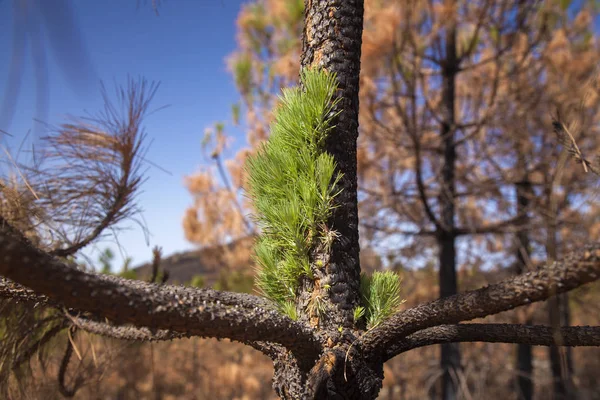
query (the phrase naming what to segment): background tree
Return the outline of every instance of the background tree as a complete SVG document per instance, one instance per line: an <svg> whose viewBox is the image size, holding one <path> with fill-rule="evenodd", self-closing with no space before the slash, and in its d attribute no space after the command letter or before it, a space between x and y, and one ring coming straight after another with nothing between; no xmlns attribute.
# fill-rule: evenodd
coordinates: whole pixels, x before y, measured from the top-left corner
<svg viewBox="0 0 600 400"><path fill-rule="evenodd" d="M384 362L405 351L426 345L466 341L506 342L545 345L600 345L600 327L560 327L561 341L556 340L551 327L508 324L458 324L459 322L494 314L565 292L597 279L600 272L600 249L597 245L583 246L560 262L477 290L455 295L401 311L367 330L358 310L374 305L363 298L359 283L356 147L358 128L358 89L363 10L362 1L327 0L306 2L301 64L306 71L318 66L333 77L336 89L324 108L333 112L295 121L304 128L319 129L324 121L332 122L322 148L335 161L336 171L342 173L335 185L334 209L321 229L330 239L325 247L313 242L308 253L310 270L296 288L297 321L277 311L275 303L253 295L151 284L81 271L66 263L64 259L95 239L112 223L124 216L138 180L133 166L139 160L140 118L145 107L125 107L129 111L127 123L110 125L104 130L66 126L65 131L71 148L79 161L93 162L99 168L56 170L66 184L48 187L70 189L84 183L99 185L95 172L116 173L103 181L114 185L99 193L90 188L92 195L104 195L113 200L94 199L93 204L103 205L90 215L96 226L84 225L83 232L65 245L47 239L36 246L5 218L0 221L0 274L11 280L2 280L2 296L27 302L37 302L75 314L69 321L76 328L121 338L141 340L157 340L196 335L237 340L258 349L273 359L275 367L274 386L279 395L286 398L374 398L380 390ZM314 87L306 79L294 104L302 110L311 108ZM66 200L76 202L79 198L67 193L54 203L41 203L55 206L53 217L67 219L59 211ZM318 297L326 312L314 319L314 308L308 306ZM137 105L147 105L145 101L132 90L129 97ZM74 180L71 174L86 172L85 179Z"/></svg>

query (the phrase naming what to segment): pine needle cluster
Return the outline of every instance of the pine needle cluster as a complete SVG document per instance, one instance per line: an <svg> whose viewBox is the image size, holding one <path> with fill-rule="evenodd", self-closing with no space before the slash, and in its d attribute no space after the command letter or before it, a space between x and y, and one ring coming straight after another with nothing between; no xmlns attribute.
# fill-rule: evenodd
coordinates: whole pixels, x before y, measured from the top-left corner
<svg viewBox="0 0 600 400"><path fill-rule="evenodd" d="M400 298L400 277L395 273L391 271L375 271L372 276L361 274L361 284L360 289L364 306L355 308L354 317L356 321L365 316L368 330L374 328L398 310L398 307L405 301Z"/></svg>
<svg viewBox="0 0 600 400"><path fill-rule="evenodd" d="M338 193L335 188L342 174L336 173L334 157L324 151L324 141L332 127L332 120L336 115L333 111L337 101L333 98L337 88L335 75L316 69L307 69L301 74L302 86L283 90L271 129L270 137L248 161L246 167L248 173L247 190L256 210L255 218L263 233L255 246L255 258L259 267L258 286L264 295L278 304L282 312L290 311L290 306L295 300L300 277L304 275L311 277L310 255L317 245L327 240L329 232L325 224L333 209L333 200Z"/></svg>

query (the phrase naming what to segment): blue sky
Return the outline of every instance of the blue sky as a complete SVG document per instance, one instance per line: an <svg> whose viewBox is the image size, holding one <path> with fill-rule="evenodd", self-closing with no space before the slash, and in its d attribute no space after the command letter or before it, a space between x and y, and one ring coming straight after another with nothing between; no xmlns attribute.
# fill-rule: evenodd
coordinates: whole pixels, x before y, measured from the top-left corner
<svg viewBox="0 0 600 400"><path fill-rule="evenodd" d="M88 111L94 114L102 105L98 89L101 80L111 89L115 83L125 83L128 75L145 77L149 80L160 81L160 87L153 101L153 107L170 106L153 114L144 121L151 145L146 158L172 174L150 166L139 200L150 235L148 244L141 229L131 222L120 226L133 228L118 235L122 250L137 264L151 259L151 246L161 245L165 255L194 247L184 239L181 221L185 210L193 201L183 185L183 177L197 170L208 162L202 155L200 140L205 128L219 121L230 121L231 104L239 100L232 78L227 71L225 59L235 48L235 21L243 0L192 0L162 1L157 17L152 9L149 1L122 0L92 1L71 1L74 16L92 65L84 75L74 77L76 71L64 72L57 61L56 52L48 51L49 104L47 123L60 124L66 115L81 115ZM30 51L27 46L22 86L17 100L15 115L10 126L2 126L14 137L1 139L14 150L32 127L35 116L36 82ZM10 60L14 24L16 19L12 0L2 0L0 4L0 50L3 60ZM0 65L0 97L4 92L8 83L8 63L3 61ZM242 146L246 140L239 132L232 146ZM101 249L109 245L118 253L114 244L103 242L95 246ZM90 248L85 252L95 260L97 256ZM20 0L35 4L38 0Z"/></svg>

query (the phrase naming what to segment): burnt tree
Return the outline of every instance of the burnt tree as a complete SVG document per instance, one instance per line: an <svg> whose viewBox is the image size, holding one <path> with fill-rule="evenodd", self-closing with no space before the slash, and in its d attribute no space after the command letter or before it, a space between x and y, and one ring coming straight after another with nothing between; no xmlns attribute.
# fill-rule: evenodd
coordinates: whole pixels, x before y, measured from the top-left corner
<svg viewBox="0 0 600 400"><path fill-rule="evenodd" d="M335 199L336 208L328 224L340 234L322 258L328 261L318 284L307 283L301 287L298 297L299 304L316 295L323 300L327 313L317 320L307 313L307 307L298 307L300 313L297 322L277 311L271 302L259 296L142 282L87 272L72 267L63 256L72 250L42 250L5 216L0 219L0 290L0 298L57 308L69 315L68 322L59 329L80 329L117 338L141 341L170 339L191 336L226 338L247 344L269 356L275 365L274 388L283 399L375 399L382 385L384 363L399 354L423 346L481 341L550 346L600 346L600 327L566 327L558 328L534 325L461 323L550 298L598 279L600 272L600 244L592 244L582 247L562 260L492 285L464 293L444 292L441 299L401 311L370 330L354 322L353 311L360 304L356 161L356 143L358 132L358 90L363 10L363 0L306 0L302 63L303 68L316 66L336 74L338 85L335 125L327 140L326 149L334 157L343 176L339 184L343 192ZM446 157L448 179L452 182L452 125L442 126L441 135L449 142ZM113 206L106 213L115 214L127 203L118 192ZM442 222L451 226L453 211L448 206ZM90 233L90 240L96 238L107 223L100 219L101 225ZM450 62L447 83L449 96L452 90L452 67ZM453 245L449 243L443 257L453 257ZM76 250L88 242L67 247ZM446 390L453 395L453 387Z"/></svg>

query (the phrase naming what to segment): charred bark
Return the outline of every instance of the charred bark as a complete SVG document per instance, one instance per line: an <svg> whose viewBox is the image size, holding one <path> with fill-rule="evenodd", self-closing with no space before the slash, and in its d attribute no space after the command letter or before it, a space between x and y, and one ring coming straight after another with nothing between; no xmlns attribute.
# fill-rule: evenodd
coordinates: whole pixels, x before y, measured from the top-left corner
<svg viewBox="0 0 600 400"><path fill-rule="evenodd" d="M332 244L329 254L318 254L314 256L325 260L323 267L313 267L317 271L315 281L304 285L300 298L300 303L305 310L311 299L317 298L325 304L327 318L311 315L308 319L326 329L333 331L341 327L348 329L353 328L353 309L360 304L359 287L360 267L359 263L356 144L358 136L358 117L359 101L358 96L364 5L362 0L305 0L305 21L301 62L301 68L316 67L337 75L338 91L336 95L340 100L333 111L338 114L333 123L335 127L328 135L325 150L334 156L338 171L343 173L338 188L342 192L335 198L336 207L328 223L328 229L334 230L340 236Z"/></svg>

